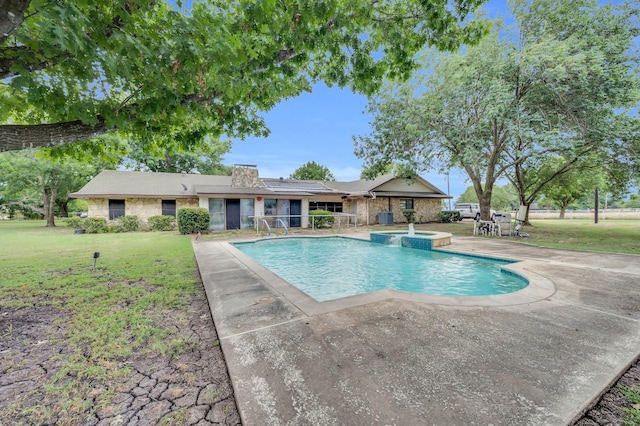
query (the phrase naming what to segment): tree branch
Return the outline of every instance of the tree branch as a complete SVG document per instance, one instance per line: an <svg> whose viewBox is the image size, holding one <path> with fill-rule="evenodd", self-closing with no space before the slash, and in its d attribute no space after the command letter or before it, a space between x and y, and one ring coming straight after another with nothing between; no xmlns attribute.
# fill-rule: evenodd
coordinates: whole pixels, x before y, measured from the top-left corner
<svg viewBox="0 0 640 426"><path fill-rule="evenodd" d="M62 52L57 56L46 58L43 52L35 51L28 47L23 45L8 47L0 50L0 80L17 76L19 73L10 71L11 67L19 61L22 66L26 71L31 72L36 71L57 65L62 61L74 57L70 52ZM89 40L93 39L95 33L102 32L108 38L112 36L122 25L122 16L114 16L111 22L107 25L84 35ZM0 11L5 9L13 3L18 4L26 3L23 10L19 21L11 31L12 32L21 25L24 19L24 11L28 6L31 0L0 0ZM10 33L3 37L3 20L4 14L0 12L0 44L4 42ZM127 13L132 14L134 10L129 2L124 8ZM148 0L148 4L144 7L153 8L156 4L158 0ZM11 11L9 10L6 15L10 15ZM143 7L136 4L136 8ZM8 2L8 6L3 5Z"/></svg>
<svg viewBox="0 0 640 426"><path fill-rule="evenodd" d="M17 76L20 73L11 71L11 67L19 61L27 72L32 72L47 68L64 60L73 57L70 53L64 53L56 57L46 58L43 52L36 52L26 46L12 46L0 50L0 80Z"/></svg>
<svg viewBox="0 0 640 426"><path fill-rule="evenodd" d="M22 23L24 19L24 14L31 2L31 0L0 0L0 44L4 43L10 36Z"/></svg>
<svg viewBox="0 0 640 426"><path fill-rule="evenodd" d="M11 206L15 206L20 207L24 209L28 209L34 211L34 212L42 215L45 216L45 211L41 208L32 204L25 203L20 201L12 201L2 204L0 204L0 206L4 206L8 207Z"/></svg>
<svg viewBox="0 0 640 426"><path fill-rule="evenodd" d="M87 140L112 131L116 129L109 129L104 120L100 117L97 123L93 125L85 124L79 120L50 124L28 125L4 125L0 126L0 152L35 148L50 147L73 142Z"/></svg>

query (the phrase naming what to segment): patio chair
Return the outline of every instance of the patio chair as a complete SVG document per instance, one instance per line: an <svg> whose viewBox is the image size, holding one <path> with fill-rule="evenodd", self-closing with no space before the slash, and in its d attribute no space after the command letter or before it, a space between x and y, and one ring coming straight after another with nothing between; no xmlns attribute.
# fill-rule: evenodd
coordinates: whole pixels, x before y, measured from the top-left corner
<svg viewBox="0 0 640 426"><path fill-rule="evenodd" d="M485 221L478 219L474 219L474 224L473 235L494 235L494 225L495 225L493 221Z"/></svg>
<svg viewBox="0 0 640 426"><path fill-rule="evenodd" d="M515 224L514 229L511 233L512 236L525 237L530 237L527 233L521 231L524 225L524 222L526 218L527 212L527 206L521 205L518 210L515 217Z"/></svg>
<svg viewBox="0 0 640 426"><path fill-rule="evenodd" d="M511 213L505 212L497 212L494 217L495 226L494 224L495 232L493 233L497 236L507 236L511 235Z"/></svg>

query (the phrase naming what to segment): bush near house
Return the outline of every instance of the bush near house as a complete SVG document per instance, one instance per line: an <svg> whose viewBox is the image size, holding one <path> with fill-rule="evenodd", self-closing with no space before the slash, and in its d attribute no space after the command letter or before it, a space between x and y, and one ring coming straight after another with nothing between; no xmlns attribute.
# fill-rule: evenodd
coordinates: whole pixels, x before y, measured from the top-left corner
<svg viewBox="0 0 640 426"><path fill-rule="evenodd" d="M84 219L83 229L85 229L87 233L105 233L109 232L109 226L106 219L101 217L91 217Z"/></svg>
<svg viewBox="0 0 640 426"><path fill-rule="evenodd" d="M128 216L123 216L118 219L123 232L134 232L140 230L141 224L138 218L138 216L134 215Z"/></svg>
<svg viewBox="0 0 640 426"><path fill-rule="evenodd" d="M84 229L84 221L86 220L78 216L74 216L68 218L64 220L65 225L72 228L79 229Z"/></svg>
<svg viewBox="0 0 640 426"><path fill-rule="evenodd" d="M316 228L331 227L334 223L334 218L333 213L325 210L313 210L309 212L313 227Z"/></svg>
<svg viewBox="0 0 640 426"><path fill-rule="evenodd" d="M413 209L406 209L402 210L402 213L406 219L408 223L414 223L415 221L415 215L416 211Z"/></svg>
<svg viewBox="0 0 640 426"><path fill-rule="evenodd" d="M149 228L153 231L171 231L175 229L176 223L176 218L173 216L169 216L158 215L149 217L148 222Z"/></svg>
<svg viewBox="0 0 640 426"><path fill-rule="evenodd" d="M438 217L439 221L443 223L452 222L457 222L461 220L462 220L461 214L459 211L455 210L453 211L442 211L438 213Z"/></svg>
<svg viewBox="0 0 640 426"><path fill-rule="evenodd" d="M178 210L177 217L178 230L182 234L190 234L199 232L208 231L210 222L210 215L207 209L201 208L183 208Z"/></svg>
<svg viewBox="0 0 640 426"><path fill-rule="evenodd" d="M147 229L144 223L135 215L119 217L116 222L110 224L103 218L83 218L76 216L66 218L64 222L67 227L78 229L83 229L88 233L103 233L107 232L114 233L143 231ZM148 225L150 230L155 231L170 231L175 229L176 225L176 219L172 216L153 216L148 219Z"/></svg>

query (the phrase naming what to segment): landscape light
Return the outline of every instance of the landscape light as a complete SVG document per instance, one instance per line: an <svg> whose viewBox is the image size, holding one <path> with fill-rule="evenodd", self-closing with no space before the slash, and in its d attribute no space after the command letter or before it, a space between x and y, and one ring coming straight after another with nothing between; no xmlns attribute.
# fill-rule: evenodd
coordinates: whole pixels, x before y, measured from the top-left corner
<svg viewBox="0 0 640 426"><path fill-rule="evenodd" d="M94 252L93 255L93 265L92 270L95 270L96 264L96 260L100 257L100 253L98 252Z"/></svg>

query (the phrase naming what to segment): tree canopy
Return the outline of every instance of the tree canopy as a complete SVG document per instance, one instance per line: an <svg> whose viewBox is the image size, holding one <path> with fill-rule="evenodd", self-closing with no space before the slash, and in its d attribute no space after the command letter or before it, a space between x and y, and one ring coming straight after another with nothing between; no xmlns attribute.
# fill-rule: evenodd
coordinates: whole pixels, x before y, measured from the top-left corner
<svg viewBox="0 0 640 426"><path fill-rule="evenodd" d="M560 209L559 219L564 219L566 210L571 204L585 197L585 195L590 194L597 188L601 190L606 189L606 175L601 168L598 167L595 161L590 164L586 162L580 162L579 167L574 167L559 175L542 188L542 194L543 196L542 203L549 203L554 207ZM553 169L553 162L565 162L565 160L560 158L554 158L549 161L547 167Z"/></svg>
<svg viewBox="0 0 640 426"><path fill-rule="evenodd" d="M500 186L495 186L492 193L491 208L498 211L511 211L518 207L518 199L516 191L510 184ZM478 198L473 186L469 186L465 190L456 200L456 203L478 203Z"/></svg>
<svg viewBox="0 0 640 426"><path fill-rule="evenodd" d="M518 192L521 204L529 205L549 182L582 162L596 158L602 168L610 171L609 178L623 185L628 184L640 166L640 152L638 148L638 117L632 111L639 103L638 56L633 44L639 34L637 1L631 0L617 6L600 5L595 0L581 0L560 3L552 0L518 0L513 2L516 25L507 31L498 22L492 33L478 44L455 54L446 55L430 52L425 57L426 71L409 83L391 83L369 103L369 110L374 116L371 134L355 137L357 156L365 159L365 166L370 170L400 161L419 172L438 165L442 168L459 167L466 171L481 204L482 218L488 218L493 187L500 177L507 177ZM563 161L549 162L549 157Z"/></svg>
<svg viewBox="0 0 640 426"><path fill-rule="evenodd" d="M130 170L143 171L177 173L192 173L212 175L225 175L230 176L232 172L232 166L226 166L222 164L222 157L231 150L231 142L221 142L209 143L202 146L195 147L188 151L179 149L170 143L164 144L153 151L148 147L137 141L128 141L125 156L119 166Z"/></svg>
<svg viewBox="0 0 640 426"><path fill-rule="evenodd" d="M309 161L300 167L295 170L289 177L290 179L305 180L335 181L335 177L328 168L317 163L313 161Z"/></svg>
<svg viewBox="0 0 640 426"><path fill-rule="evenodd" d="M0 205L30 210L42 214L45 218L47 227L55 226L54 212L56 208L62 217L67 215L68 194L78 190L85 184L106 165L98 163L90 164L68 159L62 161L55 159L49 158L36 150L23 150L19 152L0 153Z"/></svg>
<svg viewBox="0 0 640 426"><path fill-rule="evenodd" d="M260 115L281 101L309 90L314 82L323 81L367 94L373 93L385 79L406 78L415 66L414 55L425 45L454 50L462 43L477 41L485 33L484 23L467 19L483 0L428 1L410 0L361 1L357 0L264 0L203 0L190 2L190 9L182 8L182 1L128 0L89 1L85 0L14 0L3 3L8 8L0 17L0 151L60 145L85 140L110 132L133 134L146 144L174 141L186 149L204 141L204 137L266 135L268 131Z"/></svg>

